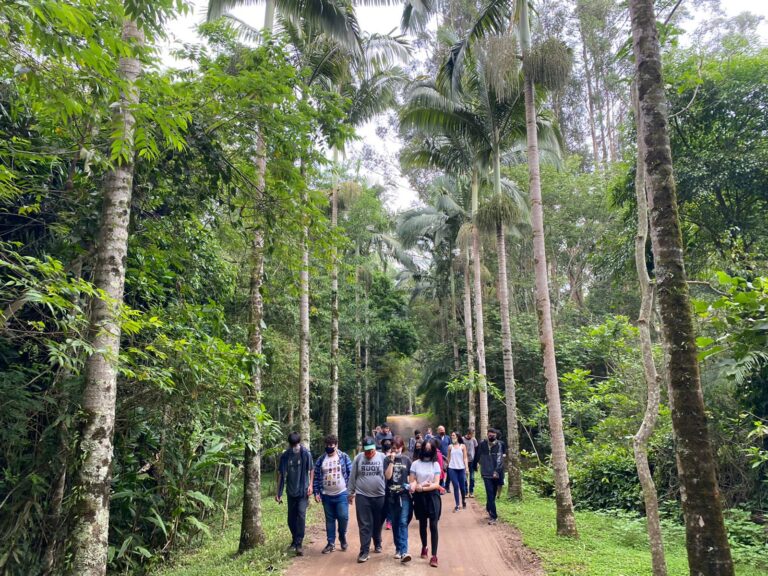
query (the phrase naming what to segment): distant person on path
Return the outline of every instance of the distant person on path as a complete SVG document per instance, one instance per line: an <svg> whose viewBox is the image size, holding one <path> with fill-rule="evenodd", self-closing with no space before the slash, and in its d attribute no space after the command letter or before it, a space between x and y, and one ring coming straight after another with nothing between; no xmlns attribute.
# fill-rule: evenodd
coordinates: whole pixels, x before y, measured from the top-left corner
<svg viewBox="0 0 768 576"><path fill-rule="evenodd" d="M408 552L408 526L412 512L409 478L412 461L404 452L404 443L402 437L395 435L391 451L387 455L393 465L386 468L385 476L387 480L387 505L392 523L392 528L396 552L394 558L406 563L410 561L412 557Z"/></svg>
<svg viewBox="0 0 768 576"><path fill-rule="evenodd" d="M447 492L450 492L450 486L447 479L448 452L448 448L450 445L450 437L446 434L445 427L441 425L437 429L437 434L435 438L438 442L439 449L442 455L442 460L441 464L443 473L442 472L440 484Z"/></svg>
<svg viewBox="0 0 768 576"><path fill-rule="evenodd" d="M370 544L372 538L374 543L374 552L382 553L382 527L384 519L386 484L385 471L394 464L380 452L376 450L375 439L371 437L365 437L362 443L364 451L356 456L353 462L348 491L350 504L356 503L356 517L358 524L360 540L360 551L357 561L361 564L369 559Z"/></svg>
<svg viewBox="0 0 768 576"><path fill-rule="evenodd" d="M434 437L431 427L428 427L425 434L424 439L426 442Z"/></svg>
<svg viewBox="0 0 768 576"><path fill-rule="evenodd" d="M495 501L497 496L497 489L500 484L503 472L503 453L501 443L497 440L498 436L497 430L493 428L488 429L487 439L482 441L479 445L474 460L475 464L479 464L487 496L486 509L489 515L488 523L495 526L497 519L497 514Z"/></svg>
<svg viewBox="0 0 768 576"><path fill-rule="evenodd" d="M422 436L420 430L414 430L414 435L409 440L408 448L408 452L411 456L412 459L413 457L416 442L422 440Z"/></svg>
<svg viewBox="0 0 768 576"><path fill-rule="evenodd" d="M291 432L288 437L289 448L281 455L278 468L276 501L282 504L282 494L285 487L288 502L287 510L288 524L292 537L292 541L289 550L293 550L298 557L303 555L303 540L305 535L306 513L312 489L314 472L312 458L310 451L300 445L301 437L297 432Z"/></svg>
<svg viewBox="0 0 768 576"><path fill-rule="evenodd" d="M432 446L435 454L436 460L440 468L439 485L439 491L440 495L447 492L445 487L445 483L447 476L447 458L444 458L442 453L440 450L440 441L435 435L422 445L422 451L426 445Z"/></svg>
<svg viewBox="0 0 768 576"><path fill-rule="evenodd" d="M338 534L341 551L347 550L347 529L349 517L348 486L352 467L352 463L348 455L338 449L338 438L334 435L327 435L325 439L325 453L316 460L314 471L313 491L317 502L322 502L325 513L327 544L321 553L326 554L335 551L336 529L338 522Z"/></svg>
<svg viewBox="0 0 768 576"><path fill-rule="evenodd" d="M421 558L428 558L427 537L427 530L428 524L431 540L431 554L430 565L434 567L438 566L437 552L439 539L438 524L441 514L441 499L439 493L440 466L436 460L438 451L432 442L426 442L420 451L419 460L412 462L410 476L411 489L413 497L414 514L419 522L419 530L422 547Z"/></svg>
<svg viewBox="0 0 768 576"><path fill-rule="evenodd" d="M460 508L459 496L461 496L461 507L466 509L466 479L469 472L469 464L467 450L463 442L462 436L455 431L450 434L451 443L448 449L448 474L449 480L454 490L455 507L453 512L458 512Z"/></svg>
<svg viewBox="0 0 768 576"><path fill-rule="evenodd" d="M470 465L468 476L468 483L466 491L468 498L474 498L474 492L475 480L474 478L477 467L474 461L474 459L478 444L477 440L474 436L474 428L469 427L464 437L464 445L466 449L468 461Z"/></svg>
<svg viewBox="0 0 768 576"><path fill-rule="evenodd" d="M382 443L383 440L387 439L391 441L393 438L389 425L386 422L380 426L380 431L376 434L375 438L375 442L377 449L381 451Z"/></svg>

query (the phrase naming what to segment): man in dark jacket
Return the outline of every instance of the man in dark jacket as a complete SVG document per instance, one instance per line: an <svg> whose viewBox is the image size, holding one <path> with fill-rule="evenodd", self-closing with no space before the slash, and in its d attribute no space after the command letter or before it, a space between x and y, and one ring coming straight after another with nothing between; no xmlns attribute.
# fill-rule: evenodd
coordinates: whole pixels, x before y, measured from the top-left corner
<svg viewBox="0 0 768 576"><path fill-rule="evenodd" d="M289 448L281 455L278 469L276 502L282 503L282 496L284 487L286 492L288 505L287 510L288 524L292 537L292 541L289 549L293 550L298 557L303 555L303 541L305 533L306 515L309 499L313 489L312 487L314 472L311 452L300 445L301 437L297 432L291 432L288 437Z"/></svg>
<svg viewBox="0 0 768 576"><path fill-rule="evenodd" d="M482 441L476 449L473 465L479 465L485 488L487 500L486 505L486 509L489 515L488 523L492 525L496 524L497 518L496 504L497 488L501 484L503 476L503 448L501 443L498 439L499 434L497 430L493 428L488 429L487 439Z"/></svg>

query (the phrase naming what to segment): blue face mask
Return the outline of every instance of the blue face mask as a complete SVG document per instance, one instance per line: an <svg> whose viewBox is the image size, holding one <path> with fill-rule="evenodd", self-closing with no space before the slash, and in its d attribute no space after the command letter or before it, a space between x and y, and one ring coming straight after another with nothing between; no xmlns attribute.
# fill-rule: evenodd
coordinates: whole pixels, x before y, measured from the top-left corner
<svg viewBox="0 0 768 576"><path fill-rule="evenodd" d="M336 448L334 447L336 446L326 446L325 449L326 454L329 454L327 455L333 454Z"/></svg>

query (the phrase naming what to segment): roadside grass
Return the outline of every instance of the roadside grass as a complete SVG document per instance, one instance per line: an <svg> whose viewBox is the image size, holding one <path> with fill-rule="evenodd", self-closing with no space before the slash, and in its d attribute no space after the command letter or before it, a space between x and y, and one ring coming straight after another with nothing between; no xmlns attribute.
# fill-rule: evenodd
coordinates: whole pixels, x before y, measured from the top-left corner
<svg viewBox="0 0 768 576"><path fill-rule="evenodd" d="M286 504L279 505L274 499L274 483L271 478L264 478L262 508L264 530L266 534L266 542L263 546L242 555L237 554L239 541L241 508L233 505L230 511L230 522L226 529L221 530L221 518L209 523L211 535L204 538L197 548L181 550L173 557L169 563L151 572L152 576L241 576L245 574L255 576L280 574L293 556L286 551L291 538L287 525ZM307 528L320 522L323 508L312 500L307 512Z"/></svg>
<svg viewBox="0 0 768 576"><path fill-rule="evenodd" d="M527 489L522 502L513 502L504 496L496 502L499 518L520 529L524 544L536 552L541 559L546 573L553 576L652 576L651 563L647 534L644 520L623 517L608 513L577 511L576 517L579 539L559 538L555 533L555 500L541 497ZM665 530L664 543L669 576L689 576L682 526ZM768 576L768 571L743 563L736 563L736 573L740 576ZM485 495L480 484L478 492L479 504L484 505Z"/></svg>

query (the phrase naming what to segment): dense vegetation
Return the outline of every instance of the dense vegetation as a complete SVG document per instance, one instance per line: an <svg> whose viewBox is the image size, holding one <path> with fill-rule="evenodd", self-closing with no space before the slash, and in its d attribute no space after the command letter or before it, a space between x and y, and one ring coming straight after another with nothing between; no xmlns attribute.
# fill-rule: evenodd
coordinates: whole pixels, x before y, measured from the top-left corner
<svg viewBox="0 0 768 576"><path fill-rule="evenodd" d="M664 300L655 209L638 203L637 189L653 201L654 172L643 166L632 86L638 81L627 5L609 0L540 0L533 15L522 2L447 0L437 16L424 12L432 3L407 2L406 36L361 33L352 2L266 2L278 15L260 31L237 19L216 17L238 2L212 2L198 43L175 46L174 60L158 51L170 22L189 8L174 0L31 0L0 4L0 434L0 575L145 572L179 553L228 517L247 484L260 488L260 467L271 470L287 430L299 429L316 452L325 433L337 428L343 449L354 450L361 435L391 414L428 412L435 424L502 428L510 445L510 497L557 497L557 513L545 528L554 536L599 522L587 509L627 520L634 539L650 504L638 478L636 437L648 400L647 358L655 359L662 395L647 454L665 538L673 538L670 568L684 562L680 546L692 513L681 506L680 434L668 390L676 391L669 317L662 310L641 321L635 247L639 221L651 221L651 231L640 235L639 262ZM731 552L737 561L768 571L768 115L768 51L757 34L757 17L716 15L686 35L687 12L674 2L656 0L684 260L692 302L705 413ZM376 136L357 144L359 128L378 117L378 135L397 130L402 142L399 167L418 197L416 206L394 213L391 188L369 176L387 162ZM239 548L258 546L263 538L260 515ZM643 357L645 328L653 338L649 357ZM548 541L537 531L531 543L542 550ZM262 505L246 498L246 515Z"/></svg>

